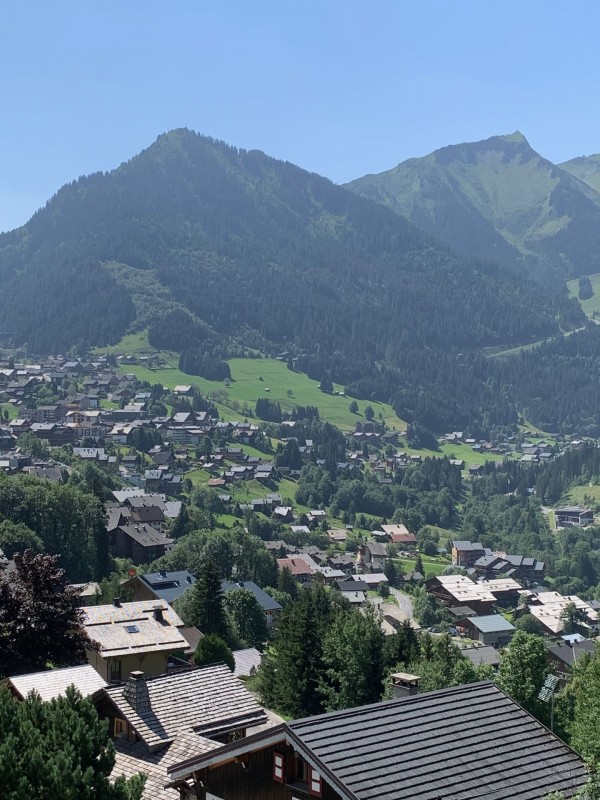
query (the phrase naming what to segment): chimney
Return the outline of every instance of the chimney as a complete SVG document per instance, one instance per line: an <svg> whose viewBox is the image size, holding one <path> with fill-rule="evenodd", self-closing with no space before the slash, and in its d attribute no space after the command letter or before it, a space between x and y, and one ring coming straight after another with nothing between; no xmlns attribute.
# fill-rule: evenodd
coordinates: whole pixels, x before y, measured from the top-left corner
<svg viewBox="0 0 600 800"><path fill-rule="evenodd" d="M190 584L192 583L192 579L191 575L187 575L185 579L188 584Z"/></svg>
<svg viewBox="0 0 600 800"><path fill-rule="evenodd" d="M160 577L165 578L167 577L167 573L166 570L162 569L160 569L159 572Z"/></svg>
<svg viewBox="0 0 600 800"><path fill-rule="evenodd" d="M153 609L153 611L154 619L162 624L164 621L163 611L162 607L157 607Z"/></svg>
<svg viewBox="0 0 600 800"><path fill-rule="evenodd" d="M142 671L132 671L123 689L123 696L130 706L139 713L146 713L150 711L151 707L147 684Z"/></svg>
<svg viewBox="0 0 600 800"><path fill-rule="evenodd" d="M121 607L121 603L120 598L117 597L113 599L113 605L118 608L120 608Z"/></svg>

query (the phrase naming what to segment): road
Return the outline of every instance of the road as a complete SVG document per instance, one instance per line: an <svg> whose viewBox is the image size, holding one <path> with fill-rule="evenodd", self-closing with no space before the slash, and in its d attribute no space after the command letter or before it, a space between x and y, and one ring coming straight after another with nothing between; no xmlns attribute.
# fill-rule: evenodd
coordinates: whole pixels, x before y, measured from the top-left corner
<svg viewBox="0 0 600 800"><path fill-rule="evenodd" d="M413 610L411 597L397 589L390 587L390 593L397 601L400 609L406 617L408 619L413 619Z"/></svg>

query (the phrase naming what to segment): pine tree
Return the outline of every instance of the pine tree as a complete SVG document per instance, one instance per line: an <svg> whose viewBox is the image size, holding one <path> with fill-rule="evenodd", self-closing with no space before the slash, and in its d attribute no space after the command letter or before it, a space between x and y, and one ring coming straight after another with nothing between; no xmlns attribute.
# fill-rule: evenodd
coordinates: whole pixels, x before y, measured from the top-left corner
<svg viewBox="0 0 600 800"><path fill-rule="evenodd" d="M202 565L196 582L189 591L191 596L186 604L186 623L197 627L204 635L215 634L226 641L230 641L231 634L224 608L224 596L221 583L220 573L215 563L208 558Z"/></svg>

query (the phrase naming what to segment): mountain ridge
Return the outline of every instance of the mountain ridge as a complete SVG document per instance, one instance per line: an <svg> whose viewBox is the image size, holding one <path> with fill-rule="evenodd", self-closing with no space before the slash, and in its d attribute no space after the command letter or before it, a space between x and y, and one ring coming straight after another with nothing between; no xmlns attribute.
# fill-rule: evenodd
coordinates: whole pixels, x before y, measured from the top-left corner
<svg viewBox="0 0 600 800"><path fill-rule="evenodd" d="M446 146L420 158L406 160L390 170L374 175L364 176L346 184L347 188L384 204L458 251L470 256L494 258L506 262L521 263L539 275L553 273L563 278L593 273L600 269L600 194L590 186L546 159L533 150L524 135L518 131L512 134L491 137L481 141Z"/></svg>

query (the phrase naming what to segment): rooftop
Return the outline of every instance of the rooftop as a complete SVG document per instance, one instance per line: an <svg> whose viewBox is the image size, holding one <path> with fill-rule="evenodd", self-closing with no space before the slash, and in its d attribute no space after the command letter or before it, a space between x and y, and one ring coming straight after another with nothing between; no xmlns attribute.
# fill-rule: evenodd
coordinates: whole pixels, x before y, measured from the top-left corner
<svg viewBox="0 0 600 800"><path fill-rule="evenodd" d="M477 616L469 618L469 622L477 628L481 633L503 632L515 630L514 626L500 614L493 614L491 615Z"/></svg>
<svg viewBox="0 0 600 800"><path fill-rule="evenodd" d="M285 739L320 772L325 780L343 800L468 800L483 796L495 800L541 800L548 792L565 790L569 793L586 782L584 763L574 752L490 682L483 682L423 694L292 722L171 767L171 779L185 778L197 770L233 760L237 754L257 751Z"/></svg>
<svg viewBox="0 0 600 800"><path fill-rule="evenodd" d="M68 687L72 685L84 696L92 695L98 690L107 686L107 684L94 668L87 664L85 665L26 674L5 679L6 684L13 689L20 698L24 699L30 692L35 691L43 701L49 701L56 697L63 695Z"/></svg>
<svg viewBox="0 0 600 800"><path fill-rule="evenodd" d="M104 691L124 719L128 721L148 748L152 749L173 741L178 733L187 729L208 738L231 731L261 725L268 721L265 712L243 685L223 663L145 679L142 673L133 673L126 683L107 687Z"/></svg>

